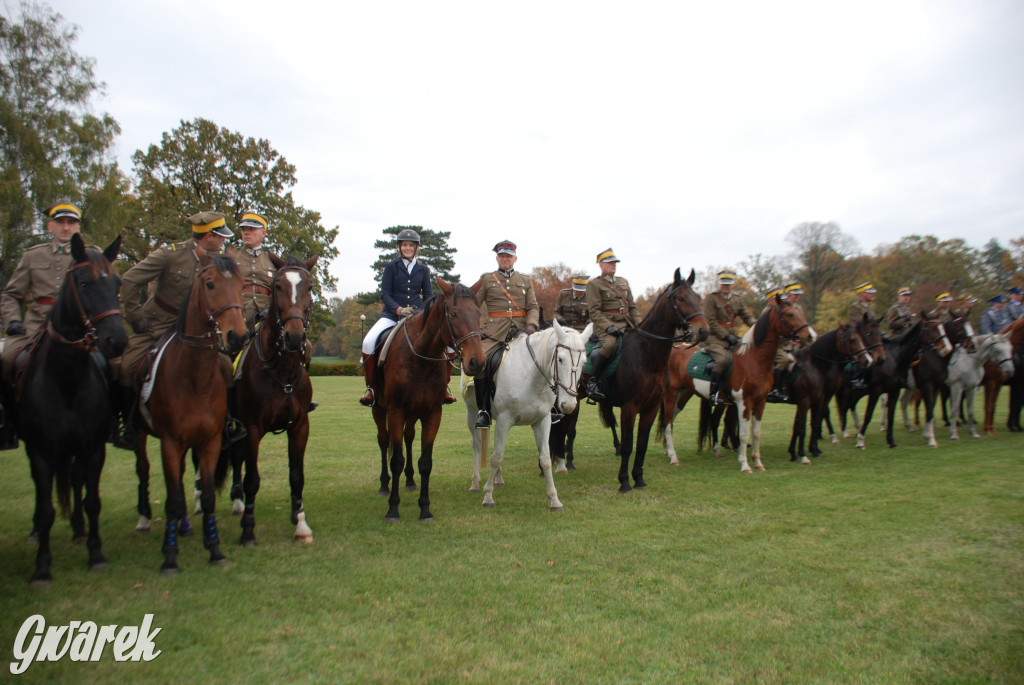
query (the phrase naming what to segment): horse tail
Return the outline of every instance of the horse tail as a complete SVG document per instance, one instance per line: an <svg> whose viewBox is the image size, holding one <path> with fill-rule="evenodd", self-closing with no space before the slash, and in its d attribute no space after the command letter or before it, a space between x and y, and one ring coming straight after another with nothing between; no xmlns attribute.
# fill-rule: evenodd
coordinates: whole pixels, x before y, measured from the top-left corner
<svg viewBox="0 0 1024 685"><path fill-rule="evenodd" d="M219 454L214 473L214 478L215 488L219 491L223 486L226 480L227 474L232 463L232 456L241 443L236 443L227 449L222 449Z"/></svg>
<svg viewBox="0 0 1024 685"><path fill-rule="evenodd" d="M664 440L664 436L666 425L665 401L661 401L659 409L657 427L656 425L655 439L660 442Z"/></svg>
<svg viewBox="0 0 1024 685"><path fill-rule="evenodd" d="M699 417L698 440L697 452L703 451L704 446L710 437L711 431L711 404L701 396Z"/></svg>
<svg viewBox="0 0 1024 685"><path fill-rule="evenodd" d="M613 405L609 402L603 401L599 403L600 415L602 425L607 428L613 428L616 426L616 422L613 409Z"/></svg>
<svg viewBox="0 0 1024 685"><path fill-rule="evenodd" d="M62 519L68 519L71 509L71 469L72 467L69 459L67 462L62 464L56 469L54 474L58 501L61 513Z"/></svg>

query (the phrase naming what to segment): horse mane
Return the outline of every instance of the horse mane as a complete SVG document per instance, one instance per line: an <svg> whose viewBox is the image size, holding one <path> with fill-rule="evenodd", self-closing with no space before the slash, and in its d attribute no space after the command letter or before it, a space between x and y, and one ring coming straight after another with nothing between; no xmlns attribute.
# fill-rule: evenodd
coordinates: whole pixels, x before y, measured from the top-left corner
<svg viewBox="0 0 1024 685"><path fill-rule="evenodd" d="M753 340L755 345L761 345L766 339L769 326L769 320L774 307L769 307L760 316L753 327Z"/></svg>
<svg viewBox="0 0 1024 685"><path fill-rule="evenodd" d="M297 267L306 270L305 261L294 255L287 255L284 260L284 264L282 268L293 267Z"/></svg>
<svg viewBox="0 0 1024 685"><path fill-rule="evenodd" d="M668 284L658 295L654 303L643 317L638 327L644 324L648 319L652 317L660 302L673 290L674 284Z"/></svg>
<svg viewBox="0 0 1024 685"><path fill-rule="evenodd" d="M462 284L454 284L453 289L452 298L469 297L476 299L476 294L468 287ZM435 301L440 297L443 301L442 293L436 293L426 300L422 312L425 319L428 315Z"/></svg>
<svg viewBox="0 0 1024 685"><path fill-rule="evenodd" d="M834 342L839 332L839 327L828 331L822 334L810 345L810 349L818 354L821 349L830 349L830 346L834 348Z"/></svg>
<svg viewBox="0 0 1024 685"><path fill-rule="evenodd" d="M103 273L112 274L114 273L113 265L106 259L102 250L94 246L86 246L86 259L84 263L88 263L90 270L90 277L94 280L100 277Z"/></svg>

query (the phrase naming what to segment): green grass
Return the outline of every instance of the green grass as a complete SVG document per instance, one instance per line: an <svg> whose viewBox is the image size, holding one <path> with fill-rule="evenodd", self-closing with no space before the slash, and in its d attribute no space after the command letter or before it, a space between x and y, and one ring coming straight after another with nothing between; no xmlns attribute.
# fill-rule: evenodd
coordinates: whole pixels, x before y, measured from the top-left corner
<svg viewBox="0 0 1024 685"><path fill-rule="evenodd" d="M379 460L371 414L356 403L362 387L356 378L315 378L317 401L307 459L305 504L316 542L306 546L292 541L284 435L264 440L255 549L237 546L238 522L219 501L228 566L211 568L198 537L184 539L177 578L160 576L162 521L148 535L134 532L134 461L128 453L110 448L104 473L102 530L108 571L88 573L84 548L72 544L66 521L55 525L53 583L44 589L29 589L35 549L26 542L34 494L22 452L0 452L0 643L8 656L23 620L38 612L56 626L73 620L135 625L152 612L162 655L150 663L115 663L109 651L99 663L36 663L19 679L29 682L413 682L680 682L767 683L1020 682L1024 679L1024 436L1002 432L994 437L950 443L940 428L940 449L927 449L920 434L897 429L898 450L889 450L874 427L862 453L848 439L810 466L791 465L785 452L792 409L770 405L764 430L766 474L740 475L734 452L722 459L695 453L695 406L683 414L675 431L682 467L671 467L659 446L649 451L645 476L650 489L619 495L609 430L599 428L594 407L584 407L577 447L577 472L555 477L565 512L549 512L529 427L513 429L505 464L506 487L496 489L497 509L483 509L480 494L468 494L472 457L462 404L447 408L436 448L431 493L434 522L417 521L416 493L402 491L401 522L385 524L386 500L377 497ZM153 499L164 501L159 465L153 475ZM1005 390L998 423L1005 422Z"/></svg>

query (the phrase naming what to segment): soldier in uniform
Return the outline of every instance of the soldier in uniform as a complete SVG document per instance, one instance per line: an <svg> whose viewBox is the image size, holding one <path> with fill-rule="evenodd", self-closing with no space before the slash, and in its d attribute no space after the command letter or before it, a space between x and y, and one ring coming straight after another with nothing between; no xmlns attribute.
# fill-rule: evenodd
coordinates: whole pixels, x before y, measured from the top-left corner
<svg viewBox="0 0 1024 685"><path fill-rule="evenodd" d="M891 336L897 336L915 324L918 314L913 311L911 307L910 302L912 291L909 287L903 286L897 292L897 302L891 306L887 313L886 318L887 325Z"/></svg>
<svg viewBox="0 0 1024 685"><path fill-rule="evenodd" d="M53 237L53 241L31 247L25 251L0 295L0 314L6 327L6 336L3 349L3 378L9 379L14 360L46 319L55 302L64 278L73 263L70 246L72 235L80 233L81 211L68 200L62 200L43 211L46 218L46 229ZM8 411L4 411L0 449L12 449L18 445ZM4 396L5 409L11 408L12 398Z"/></svg>
<svg viewBox="0 0 1024 685"><path fill-rule="evenodd" d="M1006 305L1006 309L1015 321L1024 315L1024 289L1018 286L1013 286L1006 291L1009 299Z"/></svg>
<svg viewBox="0 0 1024 685"><path fill-rule="evenodd" d="M778 346L773 368L774 384L765 401L782 404L789 401L789 395L785 392L787 379L794 361L790 353L799 346L793 341L783 341ZM802 285L798 283L792 283L781 289L770 292L767 296L768 305L765 310L772 305L776 295L780 296L803 314L802 308L797 304L803 292Z"/></svg>
<svg viewBox="0 0 1024 685"><path fill-rule="evenodd" d="M615 276L619 260L610 247L597 255L597 262L601 270L601 275L588 281L585 298L590 308L590 319L593 324L593 330L600 343L590 354L591 371L586 388L587 395L593 400L598 401L605 399L602 376L615 351L617 338L639 323L641 319L628 283L624 278Z"/></svg>
<svg viewBox="0 0 1024 685"><path fill-rule="evenodd" d="M964 318L965 320L969 320L972 307L978 301L971 293L963 294L955 307L951 310L954 318Z"/></svg>
<svg viewBox="0 0 1024 685"><path fill-rule="evenodd" d="M134 373L147 351L177 320L179 307L189 292L199 269L198 247L209 253L221 253L225 239L234 235L226 223L225 215L219 212L204 211L187 218L192 228L191 238L185 241L162 246L126 272L122 278L121 295L126 319L133 331L121 360L119 405L125 425L124 433L113 444L123 449L134 449L136 426L131 417L136 400L134 386ZM230 437L234 440L244 437L244 431L238 436L239 423L229 418L234 427ZM152 296L148 296L148 286L155 283L155 291Z"/></svg>
<svg viewBox="0 0 1024 685"><path fill-rule="evenodd" d="M855 290L859 298L849 308L849 317L851 324L863 320L864 314L868 316L869 320L874 321L878 319L874 307L874 301L877 290L870 281L858 285ZM857 366L850 378L852 389L865 390L868 386L868 380L867 375L871 369L865 370Z"/></svg>
<svg viewBox="0 0 1024 685"><path fill-rule="evenodd" d="M481 306L482 343L484 355L489 356L494 349L522 331L530 335L539 328L539 309L532 281L527 275L515 272L514 265L517 261L516 244L504 239L493 247L499 269L481 276L477 299ZM490 428L490 391L491 381L485 371L475 377L474 385L478 411L476 428Z"/></svg>
<svg viewBox="0 0 1024 685"><path fill-rule="evenodd" d="M704 344L705 349L716 362L711 373L709 400L713 405L723 404L725 400L718 391L723 376L732 361L731 348L739 342L739 338L733 332L736 318L751 326L756 322L753 316L738 297L733 297L731 290L736 278L732 271L726 270L718 273L719 289L705 296L702 305L703 312L709 323L709 335Z"/></svg>
<svg viewBox="0 0 1024 685"><path fill-rule="evenodd" d="M981 334L998 333L1014 321L1006 307L1006 299L1001 295L997 295L987 300L992 306L982 314L981 321Z"/></svg>
<svg viewBox="0 0 1024 685"><path fill-rule="evenodd" d="M587 274L577 274L572 276L571 288L561 289L557 297L555 308L555 318L560 319L577 331L582 332L590 320L590 316L585 295L588 282Z"/></svg>
<svg viewBox="0 0 1024 685"><path fill-rule="evenodd" d="M936 298L936 306L929 314L930 318L936 319L943 324L949 323L954 317L951 310L954 297L948 292L942 292Z"/></svg>

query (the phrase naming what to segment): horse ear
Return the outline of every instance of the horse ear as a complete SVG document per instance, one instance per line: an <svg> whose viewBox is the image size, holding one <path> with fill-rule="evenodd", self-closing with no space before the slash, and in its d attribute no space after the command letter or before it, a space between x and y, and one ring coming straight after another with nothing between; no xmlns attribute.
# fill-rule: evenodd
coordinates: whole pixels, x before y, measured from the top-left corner
<svg viewBox="0 0 1024 685"><path fill-rule="evenodd" d="M691 272L687 280L687 284L692 287L695 281L695 270L691 267Z"/></svg>
<svg viewBox="0 0 1024 685"><path fill-rule="evenodd" d="M104 251L103 254L107 261L113 263L116 259L120 250L122 238L120 234L114 240Z"/></svg>
<svg viewBox="0 0 1024 685"><path fill-rule="evenodd" d="M439 276L437 276L436 281L439 287L442 292L446 297L453 292L454 288Z"/></svg>
<svg viewBox="0 0 1024 685"><path fill-rule="evenodd" d="M276 254L270 253L268 251L268 256L275 269L281 269L285 264L284 260Z"/></svg>
<svg viewBox="0 0 1024 685"><path fill-rule="evenodd" d="M86 261L86 253L85 246L80 234L77 233L72 235L71 244L71 251L73 258L76 263Z"/></svg>
<svg viewBox="0 0 1024 685"><path fill-rule="evenodd" d="M559 340L563 340L565 335L564 330L560 323L558 321L556 317L551 320L551 326L556 332Z"/></svg>
<svg viewBox="0 0 1024 685"><path fill-rule="evenodd" d="M581 334L584 340L589 340L593 333L593 323L589 322L582 332Z"/></svg>
<svg viewBox="0 0 1024 685"><path fill-rule="evenodd" d="M312 272L319 259L319 254L308 259L304 263L305 267L308 271Z"/></svg>
<svg viewBox="0 0 1024 685"><path fill-rule="evenodd" d="M478 293L482 286L483 278L480 279L468 288L474 293Z"/></svg>
<svg viewBox="0 0 1024 685"><path fill-rule="evenodd" d="M678 266L674 272L673 283L673 287L677 288L680 287L682 281L680 268Z"/></svg>

